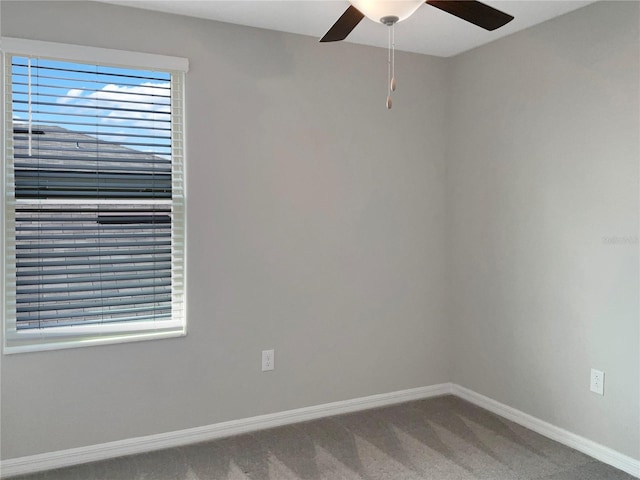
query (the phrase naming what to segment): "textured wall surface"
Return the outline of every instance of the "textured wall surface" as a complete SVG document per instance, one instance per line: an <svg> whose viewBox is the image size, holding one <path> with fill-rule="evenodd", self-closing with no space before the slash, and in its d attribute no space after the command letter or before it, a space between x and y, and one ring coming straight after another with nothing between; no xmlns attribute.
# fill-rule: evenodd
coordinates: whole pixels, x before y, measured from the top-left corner
<svg viewBox="0 0 640 480"><path fill-rule="evenodd" d="M638 257L638 194L640 148L639 2L600 2L452 59L450 67L451 95L449 131L458 137L448 145L447 209L450 268L450 313L453 346L453 381L561 427L640 459L640 355ZM591 367L605 371L605 397L589 392Z"/></svg>
<svg viewBox="0 0 640 480"><path fill-rule="evenodd" d="M8 36L189 57L190 67L187 84L188 262L188 337L176 339L6 356L2 358L2 458L9 458L182 429L284 410L448 381L444 281L444 156L445 60L399 53L396 64L399 86L393 111L385 111L386 51L353 45L320 45L316 39L89 2L2 2L2 34ZM260 351L275 347L276 371L260 372Z"/></svg>

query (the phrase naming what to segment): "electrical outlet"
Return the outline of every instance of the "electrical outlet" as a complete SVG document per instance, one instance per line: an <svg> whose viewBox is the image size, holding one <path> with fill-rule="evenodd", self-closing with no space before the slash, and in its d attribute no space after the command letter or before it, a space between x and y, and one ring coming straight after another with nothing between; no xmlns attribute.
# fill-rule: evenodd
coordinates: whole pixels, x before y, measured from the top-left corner
<svg viewBox="0 0 640 480"><path fill-rule="evenodd" d="M591 374L590 389L591 391L600 395L604 395L604 372L595 369L591 369Z"/></svg>
<svg viewBox="0 0 640 480"><path fill-rule="evenodd" d="M262 351L262 371L267 371L274 370L275 365L274 364L275 357L274 356L274 350L272 349L270 350L266 350Z"/></svg>

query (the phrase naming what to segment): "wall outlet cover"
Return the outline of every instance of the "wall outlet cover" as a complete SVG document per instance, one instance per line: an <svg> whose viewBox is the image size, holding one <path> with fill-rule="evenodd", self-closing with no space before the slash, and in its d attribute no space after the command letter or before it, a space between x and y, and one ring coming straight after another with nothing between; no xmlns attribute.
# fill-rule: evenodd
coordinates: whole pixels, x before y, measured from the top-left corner
<svg viewBox="0 0 640 480"><path fill-rule="evenodd" d="M270 350L266 350L262 351L262 371L267 371L274 370L275 366L274 365L275 356L274 358L274 350L272 349Z"/></svg>
<svg viewBox="0 0 640 480"><path fill-rule="evenodd" d="M590 389L591 391L600 395L604 395L604 372L595 369L591 369L591 374Z"/></svg>

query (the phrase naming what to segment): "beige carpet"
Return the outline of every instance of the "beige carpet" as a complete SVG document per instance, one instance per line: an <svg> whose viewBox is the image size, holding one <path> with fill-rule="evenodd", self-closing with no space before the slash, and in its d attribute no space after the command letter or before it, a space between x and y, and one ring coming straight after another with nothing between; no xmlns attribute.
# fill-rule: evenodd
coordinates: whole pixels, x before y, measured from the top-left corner
<svg viewBox="0 0 640 480"><path fill-rule="evenodd" d="M51 471L17 478L24 480L247 480L316 480L325 479L348 480L535 480L621 480L633 477L453 396L445 396L267 430L195 445Z"/></svg>

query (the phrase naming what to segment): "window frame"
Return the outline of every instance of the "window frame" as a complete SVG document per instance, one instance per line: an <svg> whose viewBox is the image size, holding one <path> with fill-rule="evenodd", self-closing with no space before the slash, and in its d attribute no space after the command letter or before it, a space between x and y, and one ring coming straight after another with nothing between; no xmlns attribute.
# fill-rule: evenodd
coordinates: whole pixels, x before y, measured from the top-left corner
<svg viewBox="0 0 640 480"><path fill-rule="evenodd" d="M185 77L189 67L188 59L179 57L5 37L0 37L0 76L4 80L0 86L0 134L2 141L0 184L0 205L3 217L0 223L0 283L3 354L74 348L95 345L122 343L164 338L185 336L187 332L186 301L186 200ZM123 322L40 328L17 331L15 295L12 300L9 294L15 294L15 229L8 231L11 221L5 215L11 207L7 205L7 164L13 141L13 121L7 117L13 113L6 89L12 89L11 71L7 71L7 61L11 56L40 57L68 62L143 70L157 70L171 74L171 106L172 198L165 201L172 206L171 245L172 277L171 288L172 320L157 323L153 321Z"/></svg>

